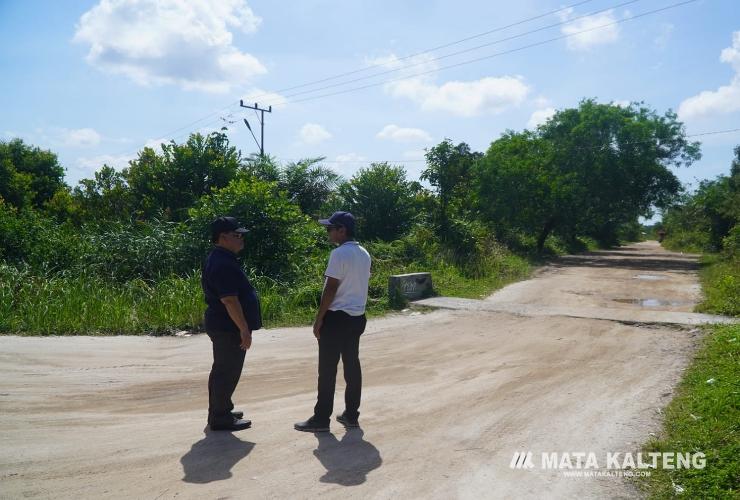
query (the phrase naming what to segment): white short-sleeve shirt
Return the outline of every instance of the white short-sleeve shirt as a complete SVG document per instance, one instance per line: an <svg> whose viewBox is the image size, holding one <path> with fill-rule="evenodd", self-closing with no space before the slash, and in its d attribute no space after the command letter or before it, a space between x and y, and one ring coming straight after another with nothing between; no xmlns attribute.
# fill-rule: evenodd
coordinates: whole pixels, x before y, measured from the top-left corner
<svg viewBox="0 0 740 500"><path fill-rule="evenodd" d="M371 258L368 252L355 241L347 241L331 252L325 276L339 280L338 290L329 308L333 311L343 311L352 316L359 316L365 313L367 299L371 265Z"/></svg>

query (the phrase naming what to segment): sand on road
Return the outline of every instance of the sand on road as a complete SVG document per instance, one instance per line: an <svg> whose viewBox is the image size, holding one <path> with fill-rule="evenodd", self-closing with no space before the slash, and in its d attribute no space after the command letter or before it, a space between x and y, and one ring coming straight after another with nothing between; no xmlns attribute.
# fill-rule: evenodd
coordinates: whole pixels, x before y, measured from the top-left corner
<svg viewBox="0 0 740 500"><path fill-rule="evenodd" d="M499 312L442 310L424 314L409 312L370 321L361 343L364 385L360 430L347 431L334 421L331 433L313 435L292 430L293 422L309 418L315 401L317 346L309 328L274 329L257 332L234 400L253 422L253 428L233 434L205 430L207 400L206 385L211 359L210 342L204 334L184 337L0 337L0 498L271 498L497 498L542 497L629 498L638 494L631 482L620 478L566 478L557 470L510 468L514 452L594 452L601 460L607 452L633 452L660 427L660 409L666 405L699 339L699 329L650 325L637 326L602 319L549 316L530 317ZM649 241L611 251L561 259L537 273L533 279L509 286L486 300L500 303L588 308L611 307L638 310L689 311L699 298L696 257L667 252ZM343 410L343 384L339 375L334 411Z"/></svg>

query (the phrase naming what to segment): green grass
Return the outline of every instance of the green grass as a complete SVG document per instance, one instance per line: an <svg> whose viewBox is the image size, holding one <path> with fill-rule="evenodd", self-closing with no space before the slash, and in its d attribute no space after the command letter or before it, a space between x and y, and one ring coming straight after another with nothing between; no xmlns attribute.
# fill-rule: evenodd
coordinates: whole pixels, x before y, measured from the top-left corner
<svg viewBox="0 0 740 500"><path fill-rule="evenodd" d="M704 452L707 458L705 469L656 470L640 483L649 497L657 499L672 498L728 498L740 499L740 324L705 327L705 337L702 345L680 383L676 396L666 409L663 434L645 445L645 452ZM740 317L740 262L736 256L711 254L702 256L700 278L705 299L697 306L697 311ZM678 250L686 249L682 247L672 247ZM683 490L679 496L676 488Z"/></svg>
<svg viewBox="0 0 740 500"><path fill-rule="evenodd" d="M702 312L735 316L740 316L740 259L733 259L714 254L702 257L702 267L700 275L704 297L703 301L697 306L697 311Z"/></svg>
<svg viewBox="0 0 740 500"><path fill-rule="evenodd" d="M0 333L27 335L106 335L129 334L167 334L182 330L200 330L205 307L198 270L185 277L170 277L154 282L137 279L121 283L116 283L91 273L62 272L43 277L6 265L0 265ZM437 294L479 298L508 283L527 276L531 267L524 258L499 250L480 259L471 273L470 266L457 266L441 255L423 255L410 258L397 248L379 248L374 264L369 293L368 314L375 317L384 314L392 309L387 296L387 284L389 275L431 270ZM308 275L297 283L285 284L261 276L253 280L260 294L264 324L268 327L306 325L311 323L319 304L322 287L323 263L306 263Z"/></svg>
<svg viewBox="0 0 740 500"><path fill-rule="evenodd" d="M702 469L657 470L641 482L649 498L660 499L677 498L676 487L684 489L679 498L725 499L740 498L740 325L706 327L706 337L692 364L686 372L675 397L665 411L664 431L659 438L649 442L645 447L645 452L703 452L706 456L706 467Z"/></svg>

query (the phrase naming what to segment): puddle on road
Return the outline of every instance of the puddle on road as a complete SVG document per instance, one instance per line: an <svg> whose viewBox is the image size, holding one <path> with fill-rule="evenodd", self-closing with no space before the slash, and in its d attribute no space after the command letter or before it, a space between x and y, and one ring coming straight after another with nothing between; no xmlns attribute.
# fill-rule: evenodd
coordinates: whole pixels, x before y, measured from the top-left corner
<svg viewBox="0 0 740 500"><path fill-rule="evenodd" d="M641 274L634 276L635 279L652 281L665 280L666 278L662 276L645 274Z"/></svg>
<svg viewBox="0 0 740 500"><path fill-rule="evenodd" d="M675 301L651 298L645 299L618 298L613 300L613 301L621 303L638 305L642 307L652 307L671 306L675 307L679 306L683 306L692 304L692 302L680 301Z"/></svg>

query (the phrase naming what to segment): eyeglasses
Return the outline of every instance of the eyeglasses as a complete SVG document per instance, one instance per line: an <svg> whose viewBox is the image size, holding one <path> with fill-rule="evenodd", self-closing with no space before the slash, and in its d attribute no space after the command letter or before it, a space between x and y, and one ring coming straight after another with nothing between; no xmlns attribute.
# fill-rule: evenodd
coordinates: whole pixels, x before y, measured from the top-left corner
<svg viewBox="0 0 740 500"><path fill-rule="evenodd" d="M338 230L338 229L343 226L337 225L327 225L326 227L326 231L329 232L333 230Z"/></svg>

